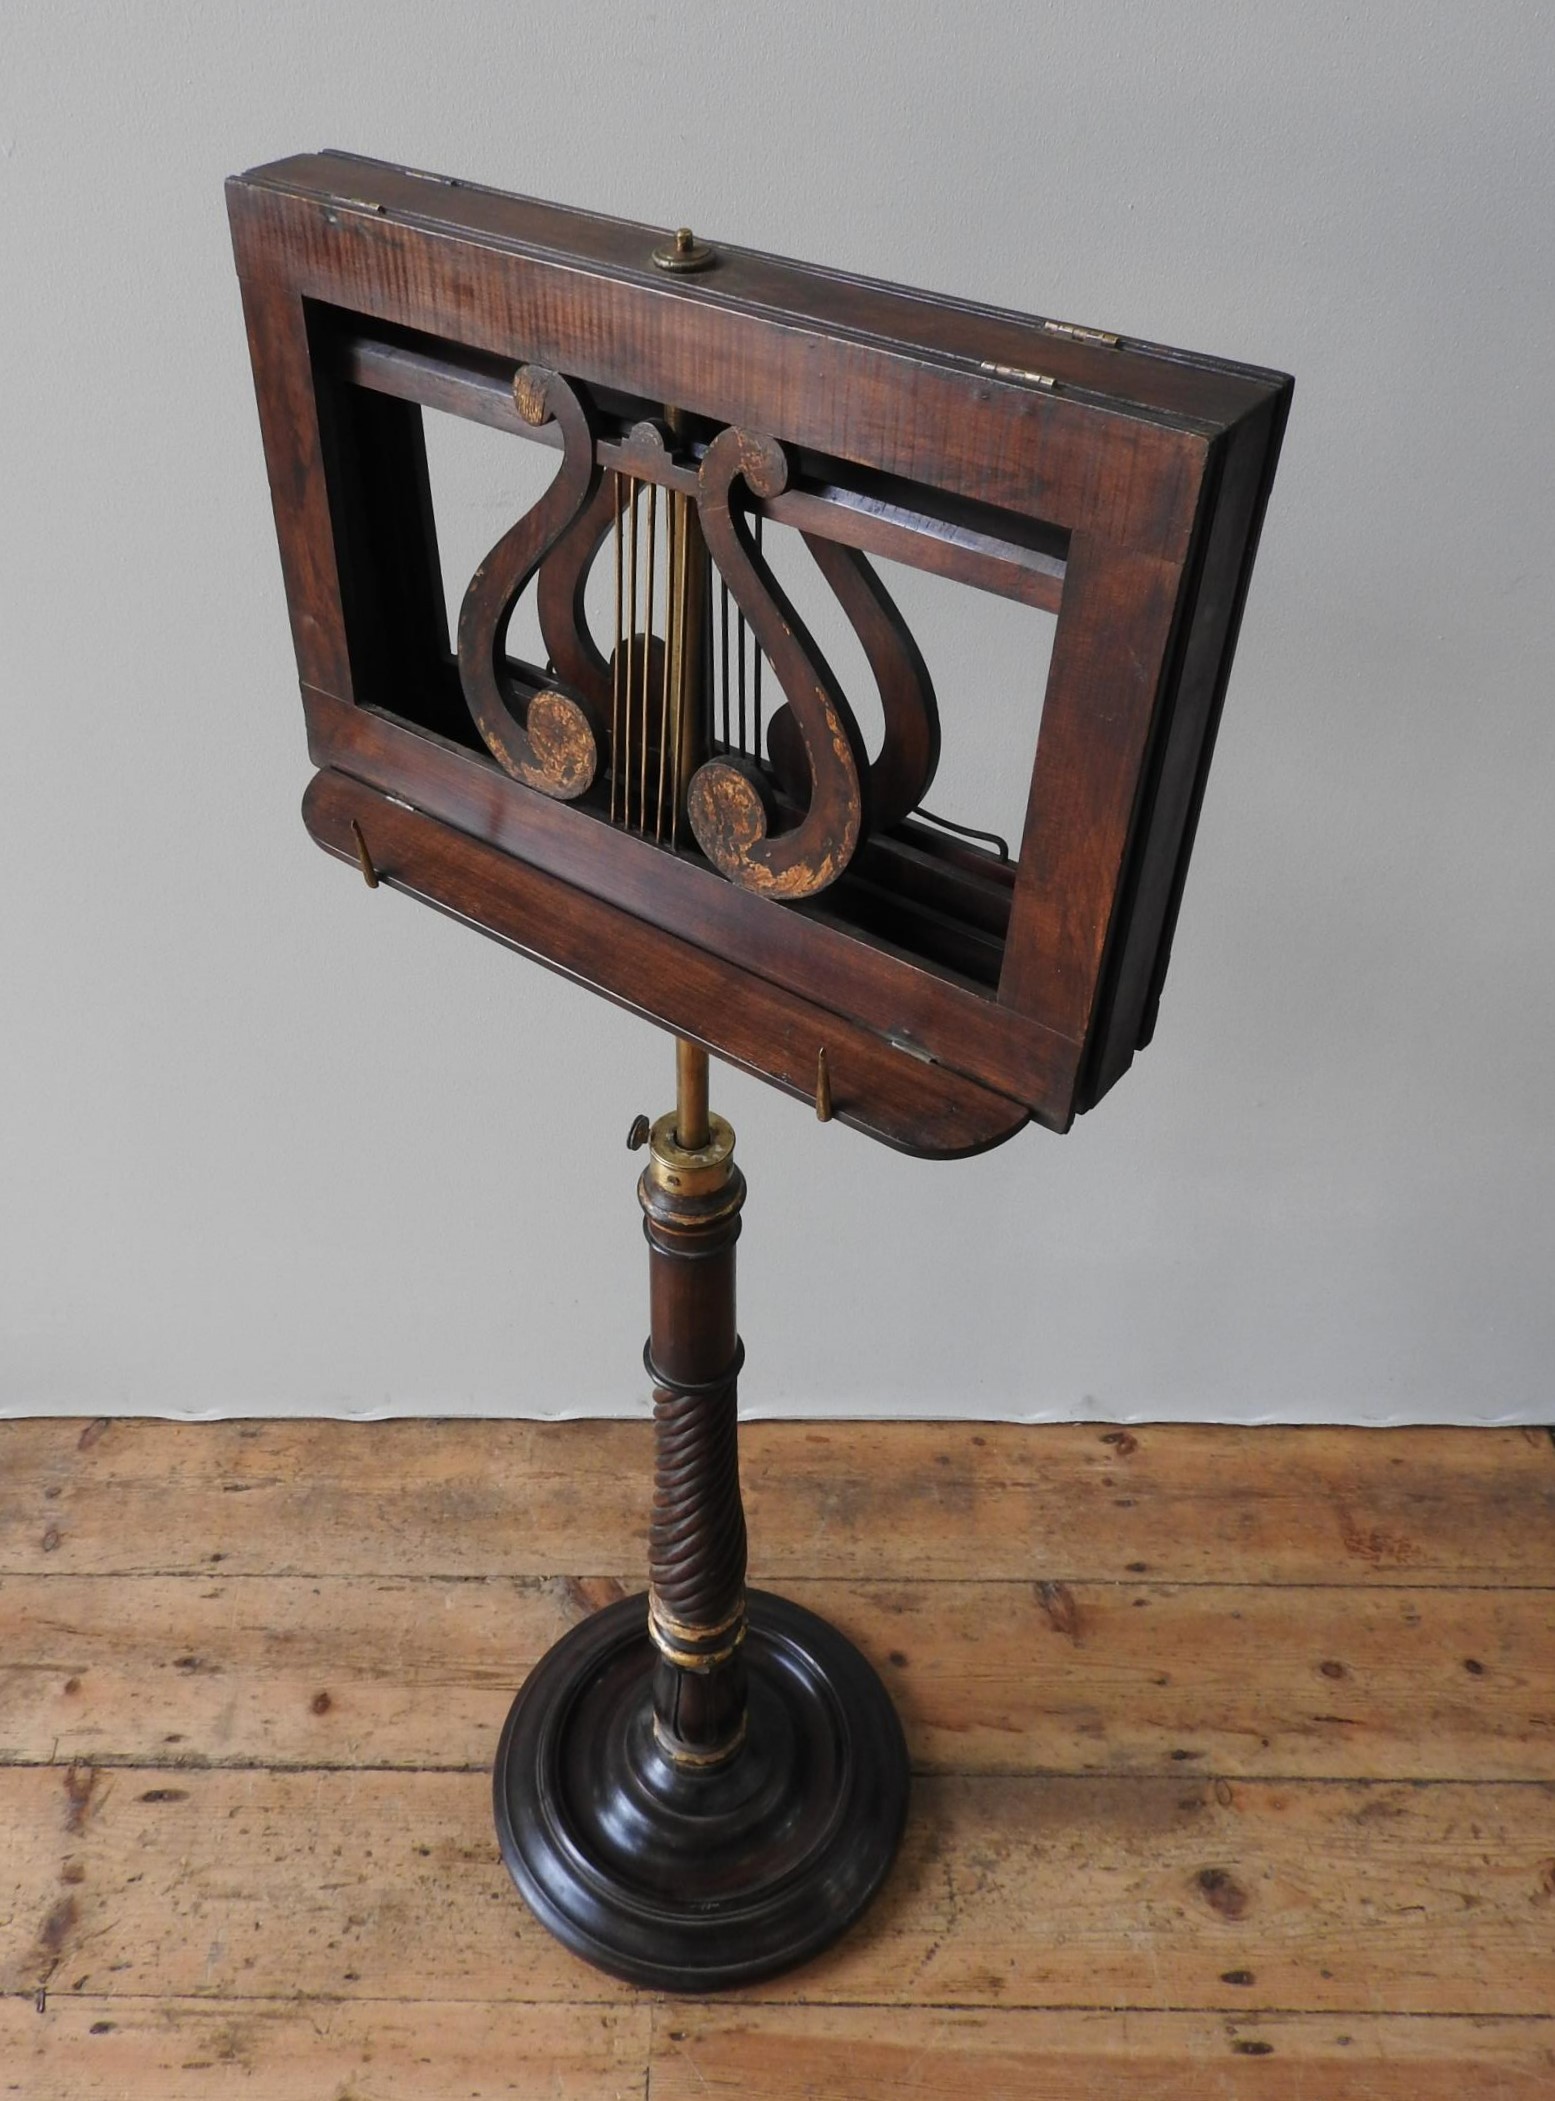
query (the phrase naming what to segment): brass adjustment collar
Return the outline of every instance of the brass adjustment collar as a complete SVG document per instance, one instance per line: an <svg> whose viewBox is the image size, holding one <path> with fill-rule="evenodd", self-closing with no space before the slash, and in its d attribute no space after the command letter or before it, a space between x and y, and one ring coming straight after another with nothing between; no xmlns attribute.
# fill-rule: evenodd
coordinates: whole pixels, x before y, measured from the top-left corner
<svg viewBox="0 0 1555 2101"><path fill-rule="evenodd" d="M678 1113L670 1110L653 1122L649 1136L649 1159L642 1181L656 1192L672 1198L712 1197L732 1181L735 1134L727 1120L713 1112L708 1115L708 1136L706 1144L693 1148L682 1147L677 1137Z"/></svg>

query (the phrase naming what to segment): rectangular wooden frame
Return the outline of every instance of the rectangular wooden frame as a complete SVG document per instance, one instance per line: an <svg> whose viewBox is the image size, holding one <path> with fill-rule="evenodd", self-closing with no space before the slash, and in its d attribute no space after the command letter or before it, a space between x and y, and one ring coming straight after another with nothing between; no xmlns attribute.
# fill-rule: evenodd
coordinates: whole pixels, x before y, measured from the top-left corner
<svg viewBox="0 0 1555 2101"><path fill-rule="evenodd" d="M312 757L323 773L309 816L320 842L345 853L363 809L401 838L404 885L802 1096L813 1086L814 1044L845 1032L837 1113L890 1142L932 1154L980 1150L1032 1116L1059 1130L1113 1084L1150 1033L1260 523L1289 403L1288 378L723 247L706 276L667 276L651 263L661 232L339 154L281 161L231 180L229 204ZM425 487L422 404L517 428L507 384L523 362L550 365L605 396L664 403L780 438L810 470L779 504L830 506L827 533L1059 611L996 995L809 912L772 903L525 787L455 740L361 703L362 652L401 640L352 633L348 506L372 504L374 476ZM453 903L413 868L422 846L441 868L462 849L417 828L435 826L514 861L524 906L503 907L504 868L488 853ZM417 549L406 544L400 619L430 618ZM341 436L338 389L372 397L370 443ZM688 991L701 958L723 965L723 996ZM654 977L640 967L645 927L669 939ZM764 1018L738 1021L731 972Z"/></svg>

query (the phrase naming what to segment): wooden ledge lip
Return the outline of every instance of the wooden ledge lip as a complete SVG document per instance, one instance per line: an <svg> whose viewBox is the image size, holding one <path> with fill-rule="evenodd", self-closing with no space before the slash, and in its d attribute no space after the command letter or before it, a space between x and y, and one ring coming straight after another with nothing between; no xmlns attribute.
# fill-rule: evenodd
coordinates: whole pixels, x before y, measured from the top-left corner
<svg viewBox="0 0 1555 2101"><path fill-rule="evenodd" d="M836 1119L896 1148L926 1158L968 1157L1002 1143L1031 1121L1026 1107L892 1046L856 1023L743 971L733 975L720 959L336 770L324 770L311 781L303 799L303 821L319 846L360 868L362 838L382 884L417 897L670 1030L703 1042L719 1055L805 1101L813 1102L817 1051L827 1049Z"/></svg>

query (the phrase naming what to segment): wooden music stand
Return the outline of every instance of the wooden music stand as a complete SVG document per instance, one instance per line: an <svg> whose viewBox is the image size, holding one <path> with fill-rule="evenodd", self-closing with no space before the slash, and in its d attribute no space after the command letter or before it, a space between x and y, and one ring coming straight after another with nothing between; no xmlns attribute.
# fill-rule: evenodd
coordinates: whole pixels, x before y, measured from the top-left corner
<svg viewBox="0 0 1555 2101"><path fill-rule="evenodd" d="M705 1990L778 1972L835 1939L888 1872L907 1812L907 1759L897 1715L870 1664L825 1621L747 1586L737 1455L734 1255L744 1191L729 1125L708 1108L709 1050L884 1142L930 1158L977 1154L1033 1121L1061 1133L1113 1085L1151 1035L1237 630L1291 393L1285 376L818 269L345 155L288 158L230 181L227 192L313 765L303 818L323 848L648 1017L678 1037L676 1109L633 1126L650 1266L655 1472L648 1593L599 1610L550 1650L517 1694L495 1759L495 1814L504 1858L531 1908L572 1949L611 1972L659 1988ZM1017 855L924 812L942 740L935 684L870 555L884 556L1058 616ZM556 478L478 567L449 638L422 423L429 407L558 449ZM849 700L768 560L780 527L796 533L862 645L884 728L871 756ZM532 585L547 663L508 654L509 616ZM613 583L614 638L598 644L599 574ZM975 695L953 697L952 734L976 734Z"/></svg>

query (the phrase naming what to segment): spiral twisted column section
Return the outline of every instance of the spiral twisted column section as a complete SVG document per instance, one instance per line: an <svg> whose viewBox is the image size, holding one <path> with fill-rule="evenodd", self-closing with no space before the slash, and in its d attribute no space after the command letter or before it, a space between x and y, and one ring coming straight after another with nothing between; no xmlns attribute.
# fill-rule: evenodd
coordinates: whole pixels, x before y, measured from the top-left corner
<svg viewBox="0 0 1555 2101"><path fill-rule="evenodd" d="M653 1510L649 1546L653 1602L657 1625L673 1643L718 1635L742 1611L746 1565L746 1535L738 1472L736 1381L731 1377L708 1389L685 1389L659 1384L654 1387L655 1458Z"/></svg>
<svg viewBox="0 0 1555 2101"><path fill-rule="evenodd" d="M724 1119L710 1115L700 1146L681 1145L674 1112L655 1123L639 1191L650 1254L651 1333L644 1359L654 1386L655 1474L649 1545L649 1629L658 1653L654 1682L655 1732L662 1749L681 1767L718 1766L735 1755L744 1739L746 1689L744 1660L746 1535L738 1472L737 1381L743 1354L736 1327L735 1254L746 1184L733 1159L733 1131Z"/></svg>

